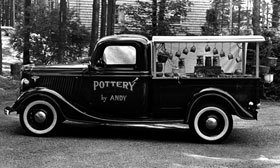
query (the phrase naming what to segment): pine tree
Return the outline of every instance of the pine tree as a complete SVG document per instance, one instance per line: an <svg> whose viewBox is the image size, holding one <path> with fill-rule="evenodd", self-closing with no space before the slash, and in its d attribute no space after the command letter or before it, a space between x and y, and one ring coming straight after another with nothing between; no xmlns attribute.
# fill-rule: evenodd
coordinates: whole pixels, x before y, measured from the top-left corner
<svg viewBox="0 0 280 168"><path fill-rule="evenodd" d="M0 39L0 74L1 76L3 72L2 71L2 34L1 32ZM0 2L0 29L1 31L2 21L2 5Z"/></svg>
<svg viewBox="0 0 280 168"><path fill-rule="evenodd" d="M97 44L98 36L99 20L99 9L100 1L98 0L93 0L92 18L92 22L91 35L90 47L89 52L89 56L91 56L94 49L96 42Z"/></svg>
<svg viewBox="0 0 280 168"><path fill-rule="evenodd" d="M106 0L102 0L101 5L101 20L100 33L100 37L104 37L106 33L106 8L107 4Z"/></svg>
<svg viewBox="0 0 280 168"><path fill-rule="evenodd" d="M273 9L272 20L272 27L274 28L278 28L279 24L279 14L280 4L280 0L272 0Z"/></svg>
<svg viewBox="0 0 280 168"><path fill-rule="evenodd" d="M152 8L152 35L157 35L156 31L157 27L157 0L153 0L152 3L153 1Z"/></svg>
<svg viewBox="0 0 280 168"><path fill-rule="evenodd" d="M165 16L166 0L161 0L160 3L159 9L158 20L158 28L160 29L159 34L160 35L165 35L167 34L165 28L166 28L165 23L165 18L164 20Z"/></svg>
<svg viewBox="0 0 280 168"><path fill-rule="evenodd" d="M24 23L25 27L24 40L24 45L23 60L23 64L29 64L30 62L30 52L29 54L30 43L29 39L30 35L30 14L31 0L25 0L25 2L24 9L25 7L24 14Z"/></svg>
<svg viewBox="0 0 280 168"><path fill-rule="evenodd" d="M255 35L259 35L261 34L260 23L260 0L253 0L253 13L252 20L253 30Z"/></svg>
<svg viewBox="0 0 280 168"><path fill-rule="evenodd" d="M64 61L65 50L66 34L66 21L67 11L67 7L66 0L61 0L60 3L59 21L59 46L58 51L58 63L63 63Z"/></svg>
<svg viewBox="0 0 280 168"><path fill-rule="evenodd" d="M114 20L115 15L116 1L117 0L109 0L108 3L108 12L107 27L107 35L111 35L114 34L114 30L115 18Z"/></svg>

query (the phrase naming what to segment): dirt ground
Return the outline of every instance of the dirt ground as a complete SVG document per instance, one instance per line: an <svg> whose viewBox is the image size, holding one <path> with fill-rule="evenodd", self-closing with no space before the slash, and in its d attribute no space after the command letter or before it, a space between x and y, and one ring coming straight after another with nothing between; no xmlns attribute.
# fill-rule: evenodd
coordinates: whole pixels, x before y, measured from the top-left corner
<svg viewBox="0 0 280 168"><path fill-rule="evenodd" d="M5 116L2 111L0 115L0 168L37 167L35 168L58 167L88 167L105 168L109 167L122 168L122 167L145 168L157 167L162 168L207 168L211 167L224 168L279 168L280 166L280 103L263 101L258 121L252 121L244 120L234 117L234 127L232 132L226 141L221 144L201 144L193 140L193 137L189 136L188 131L140 128L111 127L67 122L60 126L58 130L53 136L47 137L38 137L28 136L20 125L18 116ZM1 96L0 109L12 104L16 97L15 91L8 90L4 96Z"/></svg>

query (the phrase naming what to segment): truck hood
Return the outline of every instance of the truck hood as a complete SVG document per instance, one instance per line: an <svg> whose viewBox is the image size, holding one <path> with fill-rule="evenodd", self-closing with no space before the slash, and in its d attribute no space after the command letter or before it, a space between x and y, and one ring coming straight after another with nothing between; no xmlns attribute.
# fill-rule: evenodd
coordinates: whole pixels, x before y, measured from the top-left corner
<svg viewBox="0 0 280 168"><path fill-rule="evenodd" d="M88 69L88 64L76 64L58 65L42 65L36 66L32 64L28 64L30 65L24 65L23 67L23 71L27 73L29 72L30 73L34 75L35 74L50 74L48 73L55 74L67 74L69 73L73 75L74 74L80 73L83 72Z"/></svg>

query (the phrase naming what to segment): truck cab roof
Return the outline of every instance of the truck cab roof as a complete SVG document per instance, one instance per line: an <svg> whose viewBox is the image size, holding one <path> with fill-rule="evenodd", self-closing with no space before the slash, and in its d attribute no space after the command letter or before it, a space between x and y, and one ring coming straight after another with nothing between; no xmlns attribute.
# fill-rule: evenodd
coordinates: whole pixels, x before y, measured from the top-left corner
<svg viewBox="0 0 280 168"><path fill-rule="evenodd" d="M98 43L111 42L115 42L113 41L117 42L124 41L129 41L131 40L140 42L144 45L146 45L150 42L149 39L144 36L140 35L130 34L121 34L119 35L113 35L104 37L98 41L100 42Z"/></svg>

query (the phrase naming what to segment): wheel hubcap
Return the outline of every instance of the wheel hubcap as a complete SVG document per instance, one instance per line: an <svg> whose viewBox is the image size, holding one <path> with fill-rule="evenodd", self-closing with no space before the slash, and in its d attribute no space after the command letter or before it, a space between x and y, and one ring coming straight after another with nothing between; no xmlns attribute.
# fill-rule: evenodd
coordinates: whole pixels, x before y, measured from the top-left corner
<svg viewBox="0 0 280 168"><path fill-rule="evenodd" d="M212 116L213 117L209 117L206 121L206 125L207 129L212 130L216 129L218 125L218 122L216 118Z"/></svg>
<svg viewBox="0 0 280 168"><path fill-rule="evenodd" d="M42 111L38 111L34 116L35 121L38 123L40 123L40 124L45 122L47 117L46 113Z"/></svg>

